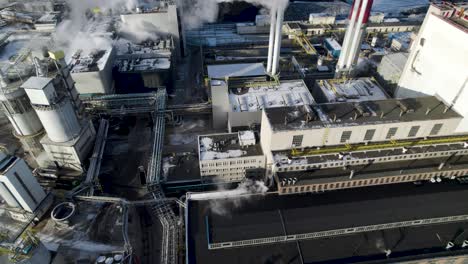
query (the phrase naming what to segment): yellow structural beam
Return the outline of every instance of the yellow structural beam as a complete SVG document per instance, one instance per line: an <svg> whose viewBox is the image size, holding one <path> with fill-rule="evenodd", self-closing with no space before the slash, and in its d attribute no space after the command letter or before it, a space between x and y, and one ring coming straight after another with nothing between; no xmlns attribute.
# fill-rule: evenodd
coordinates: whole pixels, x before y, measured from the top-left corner
<svg viewBox="0 0 468 264"><path fill-rule="evenodd" d="M309 55L316 55L317 53L316 49L314 47L307 38L304 34L298 34L300 35L295 35L295 38L297 42L301 45L305 52Z"/></svg>
<svg viewBox="0 0 468 264"><path fill-rule="evenodd" d="M294 149L291 150L291 156L304 156L326 154L343 152L352 151L363 151L381 149L403 147L430 145L451 143L468 141L468 135L466 136L448 137L430 138L426 139L404 140L394 140L386 142L363 144L350 144L328 147L319 148L313 149L306 149L302 150Z"/></svg>

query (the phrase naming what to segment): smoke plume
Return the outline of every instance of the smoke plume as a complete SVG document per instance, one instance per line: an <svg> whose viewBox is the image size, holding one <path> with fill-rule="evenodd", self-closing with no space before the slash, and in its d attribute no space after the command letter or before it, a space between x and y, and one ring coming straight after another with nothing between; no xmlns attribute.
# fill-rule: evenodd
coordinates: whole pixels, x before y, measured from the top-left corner
<svg viewBox="0 0 468 264"><path fill-rule="evenodd" d="M192 193L190 197L191 200L209 200L210 209L214 214L226 216L230 215L232 209L240 208L244 203L249 201L250 194L262 194L267 192L268 188L263 181L254 181L249 179L239 184L239 185L236 189L230 190L226 190L222 188L215 192L197 193Z"/></svg>
<svg viewBox="0 0 468 264"><path fill-rule="evenodd" d="M288 0L182 0L181 3L184 14L182 18L186 29L193 29L199 27L205 23L211 23L215 22L218 16L218 3L226 3L230 2L243 1L262 7L269 9L278 8L278 7L285 8L288 4Z"/></svg>

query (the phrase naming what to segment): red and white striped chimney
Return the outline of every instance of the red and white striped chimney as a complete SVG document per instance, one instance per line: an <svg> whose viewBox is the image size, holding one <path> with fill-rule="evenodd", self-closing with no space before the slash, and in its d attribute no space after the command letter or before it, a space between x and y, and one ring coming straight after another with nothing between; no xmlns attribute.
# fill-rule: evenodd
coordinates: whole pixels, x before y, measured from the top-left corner
<svg viewBox="0 0 468 264"><path fill-rule="evenodd" d="M361 45L370 15L371 10L373 2L373 0L355 0L352 6L349 17L349 24L345 36L343 43L339 60L336 69L336 77L340 77L344 74L349 74L350 72L356 64L359 56Z"/></svg>

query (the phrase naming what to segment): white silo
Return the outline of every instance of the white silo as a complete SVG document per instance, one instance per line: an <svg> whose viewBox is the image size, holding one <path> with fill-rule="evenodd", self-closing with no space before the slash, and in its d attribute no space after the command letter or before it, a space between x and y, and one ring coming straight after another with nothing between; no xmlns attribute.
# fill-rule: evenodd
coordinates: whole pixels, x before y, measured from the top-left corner
<svg viewBox="0 0 468 264"><path fill-rule="evenodd" d="M25 151L29 152L33 157L37 157L43 150L39 142L43 135L43 127L36 113L31 105L28 97L24 90L18 86L21 84L17 82L11 83L5 78L2 71L0 71L0 103L6 116L7 116L15 131L15 135L21 142Z"/></svg>
<svg viewBox="0 0 468 264"><path fill-rule="evenodd" d="M42 77L32 77L21 86L24 88L30 99L34 109L39 117L50 140L59 143L68 141L79 135L81 128L79 122L71 103L70 99L64 95L56 92L52 78Z"/></svg>
<svg viewBox="0 0 468 264"><path fill-rule="evenodd" d="M40 142L48 155L49 159L58 165L78 170L82 170L82 164L91 149L95 135L95 130L90 121L78 119L78 115L81 107L73 81L70 76L68 69L62 64L59 57L56 57L55 64L57 72L51 78L47 77L31 77L22 85L47 134ZM42 60L36 59L36 64L39 69L41 65L48 64L53 60L47 57ZM50 72L47 76L51 76Z"/></svg>

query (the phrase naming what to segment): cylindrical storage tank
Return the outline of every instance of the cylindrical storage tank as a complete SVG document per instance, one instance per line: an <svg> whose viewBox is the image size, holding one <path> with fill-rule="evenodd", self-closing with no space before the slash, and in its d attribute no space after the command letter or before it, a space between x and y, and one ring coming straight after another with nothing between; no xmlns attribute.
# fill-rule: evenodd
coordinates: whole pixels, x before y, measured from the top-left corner
<svg viewBox="0 0 468 264"><path fill-rule="evenodd" d="M50 106L43 106L33 105L45 129L50 140L57 143L66 142L74 138L80 133L81 127L78 120L72 105L68 98L63 98L61 101L54 105Z"/></svg>
<svg viewBox="0 0 468 264"><path fill-rule="evenodd" d="M106 259L106 256L100 256L97 258L95 263L98 264L104 264Z"/></svg>
<svg viewBox="0 0 468 264"><path fill-rule="evenodd" d="M4 93L0 93L0 99L4 113L8 117L18 136L28 136L36 134L41 131L43 127L35 111L31 106L29 99L23 89L15 89L11 91L4 91Z"/></svg>
<svg viewBox="0 0 468 264"><path fill-rule="evenodd" d="M123 259L123 255L121 254L117 254L115 255L114 256L114 263L121 263Z"/></svg>

